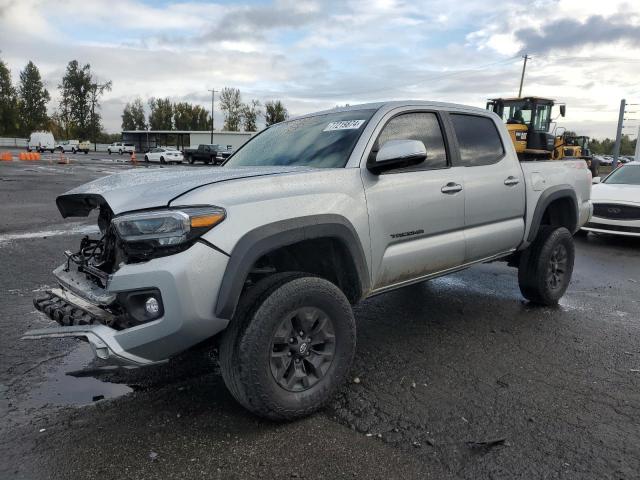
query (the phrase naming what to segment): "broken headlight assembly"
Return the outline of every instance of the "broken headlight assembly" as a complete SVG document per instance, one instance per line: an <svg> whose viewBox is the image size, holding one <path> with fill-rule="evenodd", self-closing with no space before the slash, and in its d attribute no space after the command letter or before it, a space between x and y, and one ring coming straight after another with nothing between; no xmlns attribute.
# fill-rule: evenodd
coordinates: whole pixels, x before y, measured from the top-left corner
<svg viewBox="0 0 640 480"><path fill-rule="evenodd" d="M173 209L166 209L127 214L113 218L112 225L115 229L119 238L122 242L127 257L132 261L140 261L155 257L169 255L185 249L192 245L195 240L225 219L226 215L225 210L219 207L205 206L207 207L188 207Z"/></svg>

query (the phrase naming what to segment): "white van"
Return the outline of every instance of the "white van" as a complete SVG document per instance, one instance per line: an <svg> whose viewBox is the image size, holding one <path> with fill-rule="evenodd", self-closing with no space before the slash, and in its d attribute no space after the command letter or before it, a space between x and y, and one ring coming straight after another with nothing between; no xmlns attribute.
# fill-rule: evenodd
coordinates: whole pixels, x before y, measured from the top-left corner
<svg viewBox="0 0 640 480"><path fill-rule="evenodd" d="M37 131L32 133L27 144L27 151L31 152L32 151L43 152L48 149L53 154L56 147L54 137L52 133L47 131Z"/></svg>

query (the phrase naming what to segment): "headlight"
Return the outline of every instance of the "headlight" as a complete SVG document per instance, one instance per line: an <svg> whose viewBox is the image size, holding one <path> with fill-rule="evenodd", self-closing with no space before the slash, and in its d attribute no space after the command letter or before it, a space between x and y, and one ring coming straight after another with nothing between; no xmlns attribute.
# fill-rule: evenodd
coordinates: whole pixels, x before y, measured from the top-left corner
<svg viewBox="0 0 640 480"><path fill-rule="evenodd" d="M224 220L226 215L224 209L217 207L186 207L179 209L170 209L153 211L124 215L113 219L112 223L121 239L126 242L151 242L159 246L170 246L182 244L197 238Z"/></svg>

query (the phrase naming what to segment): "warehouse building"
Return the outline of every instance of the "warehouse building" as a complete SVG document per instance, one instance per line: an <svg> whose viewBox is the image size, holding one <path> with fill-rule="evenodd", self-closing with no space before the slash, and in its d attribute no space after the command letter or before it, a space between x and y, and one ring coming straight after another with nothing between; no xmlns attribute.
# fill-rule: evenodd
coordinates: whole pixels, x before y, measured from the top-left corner
<svg viewBox="0 0 640 480"><path fill-rule="evenodd" d="M152 148L160 146L173 146L180 150L187 148L195 148L200 144L217 144L227 146L227 148L237 149L255 134L255 132L249 132L207 131L165 130L130 130L122 132L122 142L134 144L137 152L144 152Z"/></svg>

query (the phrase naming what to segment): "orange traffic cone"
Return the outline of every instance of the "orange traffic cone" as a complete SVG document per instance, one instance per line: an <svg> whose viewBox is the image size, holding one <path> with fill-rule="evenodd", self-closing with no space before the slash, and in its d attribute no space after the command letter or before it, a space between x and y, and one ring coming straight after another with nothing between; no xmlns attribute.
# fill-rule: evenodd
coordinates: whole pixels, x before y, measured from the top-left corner
<svg viewBox="0 0 640 480"><path fill-rule="evenodd" d="M134 165L137 164L137 160L136 158L135 151L132 151L130 156L130 160Z"/></svg>

